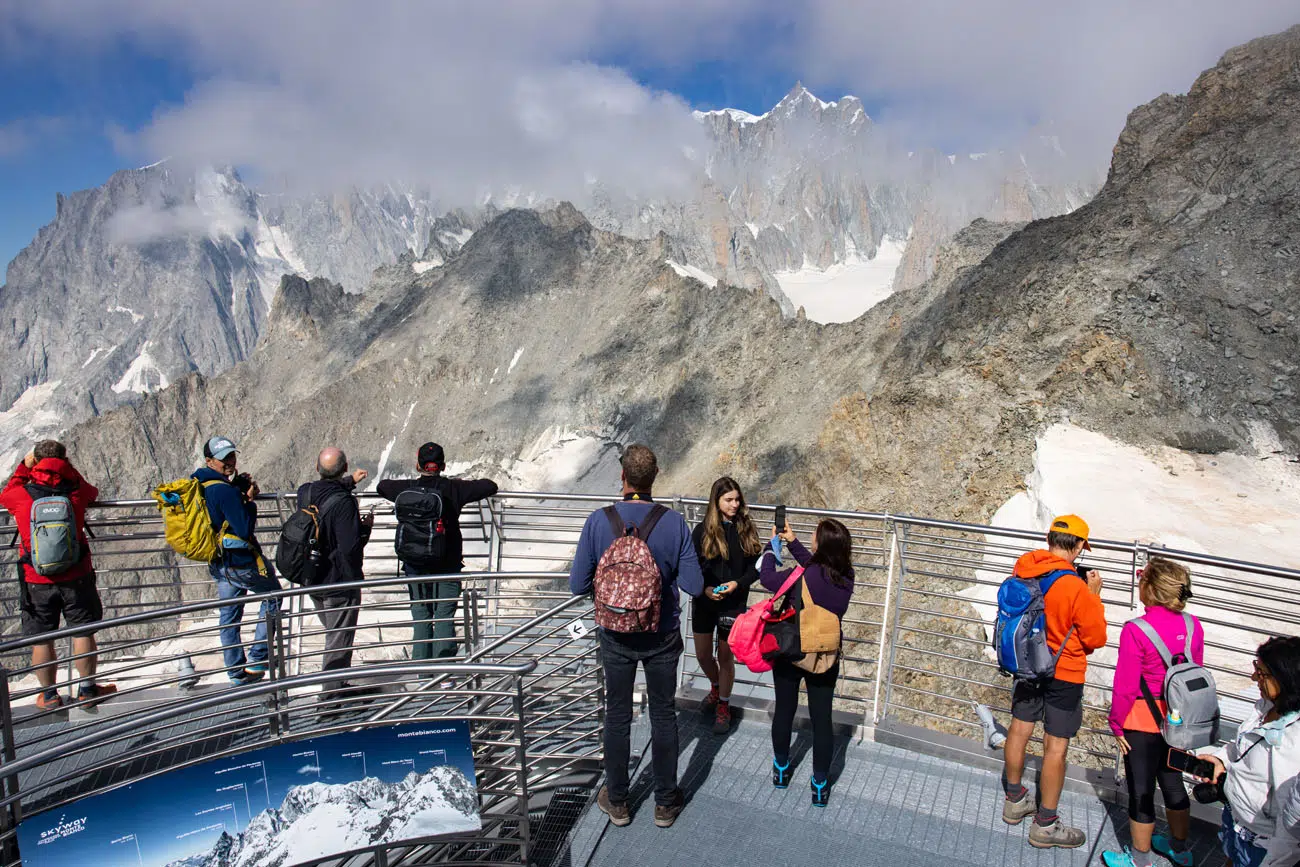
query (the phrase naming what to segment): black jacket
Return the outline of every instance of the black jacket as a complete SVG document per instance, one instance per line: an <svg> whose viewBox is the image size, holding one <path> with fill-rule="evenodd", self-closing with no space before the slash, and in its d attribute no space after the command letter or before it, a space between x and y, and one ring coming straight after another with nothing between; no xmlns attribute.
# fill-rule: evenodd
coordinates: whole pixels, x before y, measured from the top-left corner
<svg viewBox="0 0 1300 867"><path fill-rule="evenodd" d="M377 487L378 494L387 500L394 502L398 494L413 487L434 488L442 498L444 511L443 518L447 543L447 556L443 564L435 570L436 574L458 572L463 569L463 537L459 521L460 513L465 505L493 496L498 492L498 485L489 479L467 480L450 478L438 475L422 475L414 479L391 479L380 481Z"/></svg>
<svg viewBox="0 0 1300 867"><path fill-rule="evenodd" d="M363 579L363 552L371 533L371 527L362 524L357 500L351 494L355 485L348 475L340 480L319 480L301 485L297 494L299 506L314 505L322 511L321 534L322 549L325 554L322 571L318 576L318 584L325 585L359 581Z"/></svg>
<svg viewBox="0 0 1300 867"><path fill-rule="evenodd" d="M694 603L709 606L716 606L720 614L731 616L743 612L748 606L748 593L751 586L758 578L756 567L760 554L748 555L744 553L736 526L733 522L723 521L727 545L727 556L706 559L702 551L704 527L702 522L693 529L692 538L706 588L714 587L732 581L738 582L739 587L717 603L702 593Z"/></svg>

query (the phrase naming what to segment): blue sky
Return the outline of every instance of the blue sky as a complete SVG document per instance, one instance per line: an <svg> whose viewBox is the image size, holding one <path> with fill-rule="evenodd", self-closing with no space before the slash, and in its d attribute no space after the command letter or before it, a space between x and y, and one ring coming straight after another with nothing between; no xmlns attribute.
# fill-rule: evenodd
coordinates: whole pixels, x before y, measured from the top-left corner
<svg viewBox="0 0 1300 867"><path fill-rule="evenodd" d="M485 188L519 187L567 198L592 174L636 193L664 193L683 181L681 154L702 136L688 110L732 106L761 114L799 79L825 100L854 93L876 121L914 145L982 151L1013 143L1036 123L1050 123L1078 160L1101 167L1129 110L1165 91L1182 92L1229 47L1300 21L1293 0L1148 0L1093 0L1089 4L1028 3L1023 0L596 0L480 0L473 4L346 0L324 4L245 0L206 4L127 0L108 4L61 0L0 0L0 265L6 264L55 214L55 195L103 183L113 171L170 156L179 163L219 162L238 166L250 177L275 176L315 192L396 180L427 184L450 204L468 204Z"/></svg>

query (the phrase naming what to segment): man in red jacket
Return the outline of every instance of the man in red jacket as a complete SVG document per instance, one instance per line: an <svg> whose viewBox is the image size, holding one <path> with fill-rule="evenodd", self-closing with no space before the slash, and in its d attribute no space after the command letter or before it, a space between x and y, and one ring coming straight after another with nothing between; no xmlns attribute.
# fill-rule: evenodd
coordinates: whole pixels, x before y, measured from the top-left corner
<svg viewBox="0 0 1300 867"><path fill-rule="evenodd" d="M103 607L97 589L85 527L85 510L97 497L98 489L84 480L66 457L66 447L54 440L42 441L20 463L0 494L0 504L13 515L20 537L20 604L23 635L34 636L58 630L60 613L69 627L96 623L102 619ZM72 564L47 563L40 552L33 558L33 506L39 499L51 504L56 513L67 505L63 500L70 502L75 523L75 540L55 525L51 535L60 552L67 552ZM97 645L93 633L73 638L75 662L80 679L77 701L97 699L117 691L115 685L95 683ZM57 659L53 641L33 645L32 665L43 691L35 702L41 709L55 709L65 704L55 685Z"/></svg>

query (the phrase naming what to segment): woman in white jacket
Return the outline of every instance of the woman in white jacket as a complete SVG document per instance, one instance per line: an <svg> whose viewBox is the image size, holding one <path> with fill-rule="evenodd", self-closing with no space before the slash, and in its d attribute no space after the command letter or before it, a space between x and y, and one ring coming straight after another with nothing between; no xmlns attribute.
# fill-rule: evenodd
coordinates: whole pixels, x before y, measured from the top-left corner
<svg viewBox="0 0 1300 867"><path fill-rule="evenodd" d="M1300 637L1275 637L1263 643L1257 650L1252 678L1260 689L1261 697L1233 740L1201 756L1212 762L1228 806L1223 810L1223 825L1220 835L1224 851L1233 867L1292 867L1300 861L1300 839L1295 834L1300 802L1296 776L1300 771Z"/></svg>

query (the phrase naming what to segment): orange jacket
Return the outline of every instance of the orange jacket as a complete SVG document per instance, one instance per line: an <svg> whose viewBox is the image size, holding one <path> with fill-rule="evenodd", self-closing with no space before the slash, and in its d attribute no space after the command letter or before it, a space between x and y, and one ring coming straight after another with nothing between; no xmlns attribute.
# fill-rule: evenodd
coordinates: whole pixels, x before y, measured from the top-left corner
<svg viewBox="0 0 1300 867"><path fill-rule="evenodd" d="M1074 572L1074 566L1069 562L1045 549L1024 554L1017 561L1012 574L1021 578L1036 578L1055 570L1068 570L1071 574L1060 576L1044 598L1048 646L1056 651L1072 625L1074 630L1058 661L1055 675L1056 679L1073 683L1084 683L1087 664L1086 656L1107 643L1107 628L1103 603Z"/></svg>

